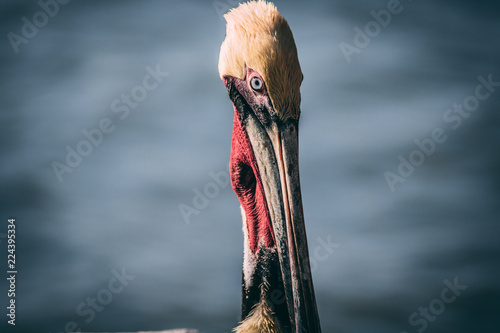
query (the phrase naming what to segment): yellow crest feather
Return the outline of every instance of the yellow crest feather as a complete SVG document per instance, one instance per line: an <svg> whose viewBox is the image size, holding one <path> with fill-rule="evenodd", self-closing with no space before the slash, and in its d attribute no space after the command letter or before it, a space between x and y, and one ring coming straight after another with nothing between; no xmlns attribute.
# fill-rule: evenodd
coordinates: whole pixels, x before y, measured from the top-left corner
<svg viewBox="0 0 500 333"><path fill-rule="evenodd" d="M219 59L219 73L221 77L228 76L244 79L246 75L246 67L252 68L261 74L265 81L271 101L275 110L282 120L289 118L299 119L300 110L300 85L303 77L298 59L296 47L292 33L286 21L279 13L274 5L265 1L251 1L240 5L223 16L227 22L226 38L222 44Z"/></svg>

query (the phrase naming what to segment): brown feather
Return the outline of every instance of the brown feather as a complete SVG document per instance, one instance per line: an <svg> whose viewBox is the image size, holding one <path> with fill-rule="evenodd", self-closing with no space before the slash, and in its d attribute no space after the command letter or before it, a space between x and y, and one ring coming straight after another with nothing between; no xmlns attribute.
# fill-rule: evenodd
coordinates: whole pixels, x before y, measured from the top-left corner
<svg viewBox="0 0 500 333"><path fill-rule="evenodd" d="M260 302L256 304L249 314L233 331L236 333L283 333L280 323L278 321L267 300L267 296L269 292L269 283L266 280L261 286L261 297Z"/></svg>

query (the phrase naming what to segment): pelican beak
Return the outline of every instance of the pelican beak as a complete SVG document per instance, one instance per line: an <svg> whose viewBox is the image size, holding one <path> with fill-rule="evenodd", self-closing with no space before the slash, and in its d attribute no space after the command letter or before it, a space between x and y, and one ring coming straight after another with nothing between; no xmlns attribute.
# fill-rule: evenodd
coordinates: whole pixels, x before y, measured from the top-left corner
<svg viewBox="0 0 500 333"><path fill-rule="evenodd" d="M243 295L242 320L252 314L252 309L265 300L284 331L314 333L321 332L315 298L309 260L300 186L298 158L298 119L280 120L270 102L260 102L252 97L246 87L245 79L241 80L233 77L225 77L224 80L235 109L235 113L230 163L231 183L241 203L245 238L245 254L243 274Z"/></svg>

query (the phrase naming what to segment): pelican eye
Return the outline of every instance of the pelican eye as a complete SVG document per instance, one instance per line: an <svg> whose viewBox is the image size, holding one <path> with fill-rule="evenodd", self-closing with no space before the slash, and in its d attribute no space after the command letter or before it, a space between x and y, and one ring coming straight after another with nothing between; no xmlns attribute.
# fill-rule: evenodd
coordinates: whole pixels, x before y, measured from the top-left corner
<svg viewBox="0 0 500 333"><path fill-rule="evenodd" d="M260 78L256 77L252 77L250 82L252 89L257 90L255 91L259 91L261 90L263 86L263 82Z"/></svg>

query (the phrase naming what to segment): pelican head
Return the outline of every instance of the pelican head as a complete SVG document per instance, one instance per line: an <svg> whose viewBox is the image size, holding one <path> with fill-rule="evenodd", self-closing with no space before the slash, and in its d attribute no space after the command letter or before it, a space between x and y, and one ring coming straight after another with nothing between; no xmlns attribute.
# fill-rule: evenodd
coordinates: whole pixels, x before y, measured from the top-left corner
<svg viewBox="0 0 500 333"><path fill-rule="evenodd" d="M279 13L273 4L262 1L252 1L240 5L225 15L227 26L226 37L221 47L219 62L219 72L234 106L234 118L230 162L231 184L240 201L243 220L244 250L242 289L242 321L234 332L270 332L316 333L321 332L311 276L301 197L298 162L298 124L300 113L300 86L303 78L292 33L286 21Z"/></svg>

